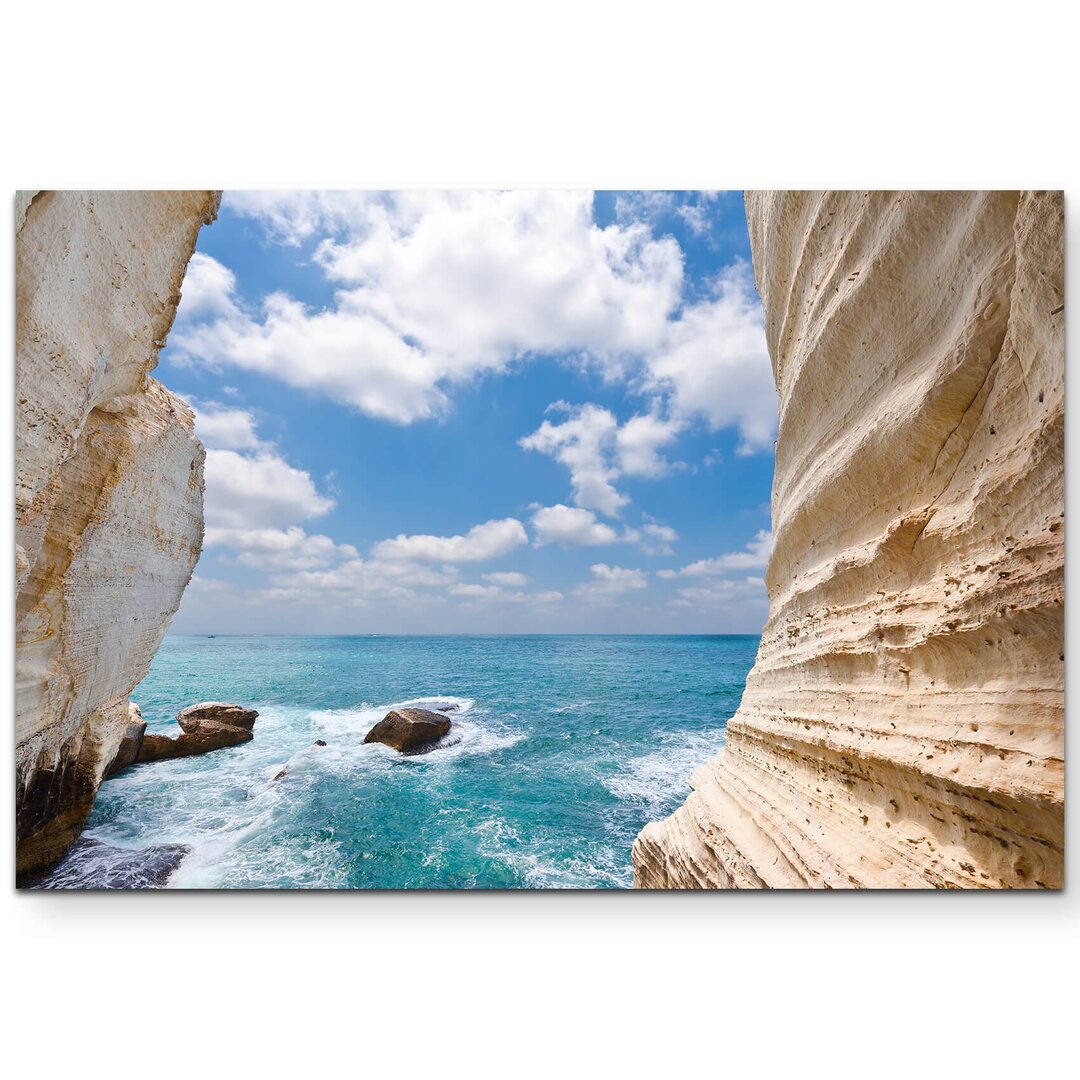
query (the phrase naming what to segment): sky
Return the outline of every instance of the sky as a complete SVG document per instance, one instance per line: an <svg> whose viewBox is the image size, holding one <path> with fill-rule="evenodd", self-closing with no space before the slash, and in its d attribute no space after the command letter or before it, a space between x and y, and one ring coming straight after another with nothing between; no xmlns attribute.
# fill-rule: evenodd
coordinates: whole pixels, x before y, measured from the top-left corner
<svg viewBox="0 0 1080 1080"><path fill-rule="evenodd" d="M191 405L206 453L205 547L171 633L758 633L768 612L763 573L771 544L769 509L777 409L740 192L269 192L226 192L217 221L202 230L185 278L177 316L155 375Z"/></svg>

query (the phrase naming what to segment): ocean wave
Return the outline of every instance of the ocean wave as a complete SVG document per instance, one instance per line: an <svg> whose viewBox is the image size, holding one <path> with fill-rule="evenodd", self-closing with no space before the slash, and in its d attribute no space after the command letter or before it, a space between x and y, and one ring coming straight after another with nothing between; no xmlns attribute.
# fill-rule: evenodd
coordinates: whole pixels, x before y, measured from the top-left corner
<svg viewBox="0 0 1080 1080"><path fill-rule="evenodd" d="M355 709L319 710L309 713L312 724L334 749L331 756L343 749L335 743L338 736L348 735L352 741L347 744L347 752L354 761L359 754L369 761L396 766L435 765L468 756L490 754L512 747L527 738L523 732L513 730L485 710L475 709L475 699L445 695L413 698L376 707L365 704ZM438 705L455 705L455 709L447 714L452 727L433 753L413 756L403 755L379 743L363 744L363 736L391 710L401 708L422 708L433 709Z"/></svg>
<svg viewBox="0 0 1080 1080"><path fill-rule="evenodd" d="M526 888L553 889L600 888L624 888L630 886L632 875L610 846L593 843L585 843L581 852L564 858L546 848L541 842L524 840L518 829L500 817L492 817L477 824L472 830L479 838L478 851L482 856L499 861L510 868Z"/></svg>
<svg viewBox="0 0 1080 1080"><path fill-rule="evenodd" d="M690 776L694 769L716 754L726 743L726 728L696 733L662 732L656 736L660 746L650 753L629 759L614 775L604 778L605 787L618 799L640 805L653 817L669 813L690 791Z"/></svg>

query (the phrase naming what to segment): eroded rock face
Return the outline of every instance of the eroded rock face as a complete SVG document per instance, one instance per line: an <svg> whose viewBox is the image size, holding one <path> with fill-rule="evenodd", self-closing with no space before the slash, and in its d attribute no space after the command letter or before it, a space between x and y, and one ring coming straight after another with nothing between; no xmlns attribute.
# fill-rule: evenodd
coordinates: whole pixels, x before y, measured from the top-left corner
<svg viewBox="0 0 1080 1080"><path fill-rule="evenodd" d="M22 192L16 201L16 676L17 872L38 872L59 858L79 833L104 772L114 758L129 724L129 693L145 674L195 565L202 545L203 450L194 435L192 414L182 402L149 377L174 316L183 276L201 226L216 214L217 194L200 192Z"/></svg>
<svg viewBox="0 0 1080 1080"><path fill-rule="evenodd" d="M416 708L393 709L368 732L364 739L365 743L380 742L400 752L418 752L428 748L450 730L451 722L448 718L434 711Z"/></svg>
<svg viewBox="0 0 1080 1080"><path fill-rule="evenodd" d="M105 774L106 779L110 778L137 761L147 725L142 718L141 711L135 702L130 702L128 707L129 711L128 723L125 729L117 752Z"/></svg>
<svg viewBox="0 0 1080 1080"><path fill-rule="evenodd" d="M1060 193L772 193L746 195L755 271L779 395L779 430L773 498L775 545L766 576L771 608L757 658L723 752L693 773L691 796L673 816L645 827L634 846L635 882L642 887L1060 887L1064 880L1063 201Z"/></svg>

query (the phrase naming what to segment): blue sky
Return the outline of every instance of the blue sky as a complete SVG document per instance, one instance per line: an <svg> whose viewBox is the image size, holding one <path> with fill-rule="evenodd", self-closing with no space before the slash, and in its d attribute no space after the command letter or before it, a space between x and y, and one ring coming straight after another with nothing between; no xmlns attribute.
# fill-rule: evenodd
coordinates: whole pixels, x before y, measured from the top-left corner
<svg viewBox="0 0 1080 1080"><path fill-rule="evenodd" d="M191 404L207 451L206 540L202 557L171 630L177 633L758 632L767 611L763 577L769 545L775 402L740 193L515 192L227 192L218 221L202 231L157 377Z"/></svg>

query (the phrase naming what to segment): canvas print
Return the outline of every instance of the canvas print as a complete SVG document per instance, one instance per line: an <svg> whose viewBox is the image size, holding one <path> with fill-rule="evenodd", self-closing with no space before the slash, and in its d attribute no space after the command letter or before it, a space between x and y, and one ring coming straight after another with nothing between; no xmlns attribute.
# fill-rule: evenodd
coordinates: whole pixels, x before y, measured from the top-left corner
<svg viewBox="0 0 1080 1080"><path fill-rule="evenodd" d="M15 195L16 883L26 889L1058 889L1064 884L1064 196L1054 191L57 191Z"/></svg>

